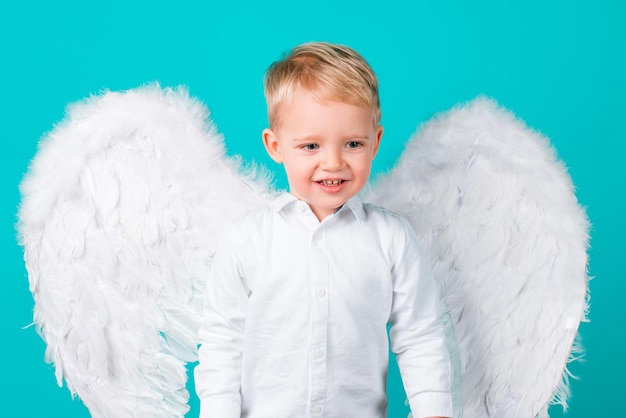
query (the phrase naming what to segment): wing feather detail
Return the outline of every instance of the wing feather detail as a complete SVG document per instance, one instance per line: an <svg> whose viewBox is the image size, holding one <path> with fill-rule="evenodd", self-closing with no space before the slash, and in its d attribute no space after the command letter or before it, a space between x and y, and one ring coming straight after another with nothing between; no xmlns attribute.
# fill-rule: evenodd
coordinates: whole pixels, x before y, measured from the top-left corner
<svg viewBox="0 0 626 418"><path fill-rule="evenodd" d="M222 226L235 216L265 202L269 191L265 177L255 169L245 170L237 160L226 157L222 138L210 120L208 110L183 89L164 89L154 85L122 93L108 92L68 107L67 117L44 138L21 185L22 198L18 229L35 304L34 322L47 344L46 360L54 363L58 385L65 381L71 392L79 396L95 417L183 417L188 408L186 363L196 359L196 337L204 297L203 289Z"/></svg>
<svg viewBox="0 0 626 418"><path fill-rule="evenodd" d="M429 258L450 316L454 335L451 346L458 369L457 382L460 398L459 417L517 417L546 416L549 403L559 403L566 407L568 394L566 362L578 350L575 339L580 321L585 319L587 307L587 259L589 224L584 210L577 202L570 176L546 138L533 131L489 98L479 98L431 120L413 136L395 168L379 180L370 190L368 200L407 216L414 227Z"/></svg>

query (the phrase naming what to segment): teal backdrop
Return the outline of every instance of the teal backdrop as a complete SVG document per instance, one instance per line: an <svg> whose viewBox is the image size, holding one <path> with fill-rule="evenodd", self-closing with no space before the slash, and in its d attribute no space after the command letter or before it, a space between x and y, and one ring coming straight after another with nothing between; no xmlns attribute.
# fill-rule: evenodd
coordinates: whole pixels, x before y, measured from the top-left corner
<svg viewBox="0 0 626 418"><path fill-rule="evenodd" d="M44 362L44 344L31 324L33 302L15 230L19 183L37 149L38 139L63 117L66 104L103 91L130 89L155 80L165 86L184 85L211 109L214 120L226 138L229 153L267 165L277 172L277 185L284 187L286 181L261 148L260 131L267 125L261 80L266 67L289 48L304 41L323 40L348 44L361 52L379 74L385 129L384 143L375 163L375 174L392 167L416 127L439 112L481 94L492 97L534 128L549 137L569 169L593 225L590 254L591 294L590 322L581 325L582 340L586 351L584 362L573 365L572 396L567 417L619 416L625 387L623 346L626 312L624 269L624 195L626 175L624 171L626 96L626 12L622 1L428 1L323 0L307 2L283 1L158 1L118 0L96 1L12 1L0 4L0 112L2 204L0 210L2 279L0 285L2 376L0 380L0 417L88 417L88 410L64 388L57 388L52 367ZM394 370L389 380L390 418L406 416L402 387ZM197 415L197 401L192 400L191 418ZM559 408L551 409L553 417L564 416Z"/></svg>

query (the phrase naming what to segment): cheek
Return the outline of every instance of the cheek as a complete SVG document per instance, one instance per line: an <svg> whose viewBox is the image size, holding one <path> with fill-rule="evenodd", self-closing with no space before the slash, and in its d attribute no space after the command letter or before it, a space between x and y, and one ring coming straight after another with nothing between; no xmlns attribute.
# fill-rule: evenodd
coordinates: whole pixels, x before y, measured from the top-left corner
<svg viewBox="0 0 626 418"><path fill-rule="evenodd" d="M307 166L304 161L300 160L294 160L290 159L290 160L284 162L284 167L288 178L292 181L303 181L307 179L310 175Z"/></svg>
<svg viewBox="0 0 626 418"><path fill-rule="evenodd" d="M365 180L369 177L371 169L371 164L372 166L371 159L368 157L362 158L354 162L353 166L353 170L354 174L365 179Z"/></svg>

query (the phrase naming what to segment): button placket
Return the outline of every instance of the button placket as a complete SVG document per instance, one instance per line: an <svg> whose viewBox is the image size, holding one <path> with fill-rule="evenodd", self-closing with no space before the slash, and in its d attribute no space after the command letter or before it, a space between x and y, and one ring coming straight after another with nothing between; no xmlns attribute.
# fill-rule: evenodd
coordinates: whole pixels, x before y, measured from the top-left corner
<svg viewBox="0 0 626 418"><path fill-rule="evenodd" d="M311 238L311 293L312 300L311 313L312 323L310 352L312 357L311 368L311 387L310 410L313 415L318 415L323 412L327 388L326 376L327 377L325 352L327 344L328 324L328 299L327 295L328 283L328 253L323 226L315 230Z"/></svg>

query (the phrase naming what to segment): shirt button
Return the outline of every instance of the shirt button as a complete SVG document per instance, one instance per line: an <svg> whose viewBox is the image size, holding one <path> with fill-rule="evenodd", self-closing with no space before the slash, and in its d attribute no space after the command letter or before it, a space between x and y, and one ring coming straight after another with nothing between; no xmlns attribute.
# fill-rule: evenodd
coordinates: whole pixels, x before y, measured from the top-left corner
<svg viewBox="0 0 626 418"><path fill-rule="evenodd" d="M319 232L314 233L313 238L314 240L318 241L322 239L323 235L322 233L318 231Z"/></svg>
<svg viewBox="0 0 626 418"><path fill-rule="evenodd" d="M321 298L325 296L326 294L326 290L323 288L318 288L316 291L316 293L317 297Z"/></svg>
<svg viewBox="0 0 626 418"><path fill-rule="evenodd" d="M314 354L314 358L317 359L321 359L324 355L324 351L321 349L317 349L319 350L315 350Z"/></svg>
<svg viewBox="0 0 626 418"><path fill-rule="evenodd" d="M322 407L318 405L316 405L311 408L311 413L317 415L321 413L322 411Z"/></svg>

